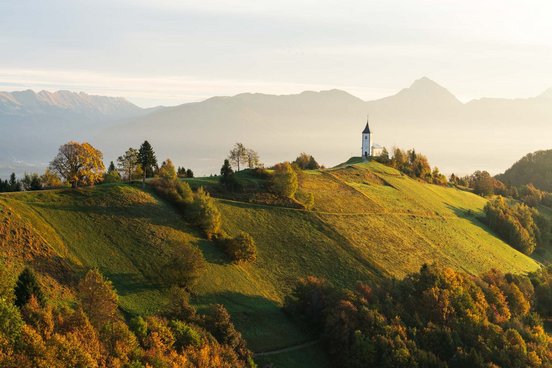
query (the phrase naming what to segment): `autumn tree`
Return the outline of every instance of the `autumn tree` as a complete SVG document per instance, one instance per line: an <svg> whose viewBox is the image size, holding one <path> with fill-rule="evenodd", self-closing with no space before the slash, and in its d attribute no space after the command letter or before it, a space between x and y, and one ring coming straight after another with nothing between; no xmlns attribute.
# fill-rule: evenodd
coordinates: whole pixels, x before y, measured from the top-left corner
<svg viewBox="0 0 552 368"><path fill-rule="evenodd" d="M298 188L298 180L297 175L289 162L286 162L275 165L274 170L274 175L272 179L272 189L276 194L287 197L293 198Z"/></svg>
<svg viewBox="0 0 552 368"><path fill-rule="evenodd" d="M493 179L490 174L486 171L476 171L472 176L472 186L476 194L483 196L489 196L494 194L494 190Z"/></svg>
<svg viewBox="0 0 552 368"><path fill-rule="evenodd" d="M130 181L139 164L138 157L139 151L131 147L122 155L117 158L117 164L119 168L124 174L126 180Z"/></svg>
<svg viewBox="0 0 552 368"><path fill-rule="evenodd" d="M146 177L150 177L153 176L153 172L155 167L157 167L157 160L151 144L146 140L141 146L138 152L138 161L143 171L143 184L145 187L145 181Z"/></svg>
<svg viewBox="0 0 552 368"><path fill-rule="evenodd" d="M159 167L158 175L163 179L168 181L173 180L177 178L177 174L174 165L170 159L166 159L162 164L160 168Z"/></svg>
<svg viewBox="0 0 552 368"><path fill-rule="evenodd" d="M241 143L236 143L230 152L228 158L230 162L236 166L237 166L237 171L240 171L240 167L248 161L248 151L246 147Z"/></svg>
<svg viewBox="0 0 552 368"><path fill-rule="evenodd" d="M102 160L103 156L101 152L88 143L80 143L72 141L61 146L56 157L50 163L49 168L70 183L73 188L77 188L80 185L93 185L102 178L105 168Z"/></svg>
<svg viewBox="0 0 552 368"><path fill-rule="evenodd" d="M104 278L97 268L88 271L78 284L78 296L81 302L82 307L89 317L93 325L99 330L108 323L115 319L117 309L118 297L110 281Z"/></svg>

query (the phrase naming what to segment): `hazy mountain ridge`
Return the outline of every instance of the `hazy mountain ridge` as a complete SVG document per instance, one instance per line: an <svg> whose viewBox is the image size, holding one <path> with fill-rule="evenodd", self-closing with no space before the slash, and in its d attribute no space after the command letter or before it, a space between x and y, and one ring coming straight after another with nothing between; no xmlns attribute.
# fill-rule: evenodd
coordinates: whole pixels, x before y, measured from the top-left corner
<svg viewBox="0 0 552 368"><path fill-rule="evenodd" d="M53 92L49 92L43 90L37 93L31 90L7 92L0 92L0 114L20 114L43 113L51 113L53 108L66 111L96 114L124 116L141 111L141 108L120 97L110 97L94 95L90 95L83 92L78 93L64 90Z"/></svg>
<svg viewBox="0 0 552 368"><path fill-rule="evenodd" d="M53 157L58 146L68 139L86 139L97 145L105 154L106 161L114 159L130 146L136 147L146 138L152 143L160 160L170 157L179 165L190 167L202 174L216 173L231 144L239 141L259 151L266 163L293 159L299 152L308 151L325 165L333 165L358 154L360 147L359 135L369 114L375 142L390 148L395 145L406 148L413 147L429 156L430 161L446 172L467 173L479 169L501 172L526 153L550 147L552 132L552 89L536 97L513 99L484 98L462 103L451 92L425 76L394 95L371 101L365 101L341 90L311 91L288 95L274 95L258 93L244 93L229 97L213 97L203 101L149 110L136 107L125 100L65 92L35 94L40 106L54 106L56 113L42 114L34 112L20 116L8 114L2 104L14 105L13 100L22 101L21 93L2 94L0 98L0 126L21 119L28 125L24 131L13 131L9 138L0 138L0 154L5 159L45 163L35 158ZM33 136L32 145L20 143L29 136ZM87 113L91 109L110 113Z"/></svg>

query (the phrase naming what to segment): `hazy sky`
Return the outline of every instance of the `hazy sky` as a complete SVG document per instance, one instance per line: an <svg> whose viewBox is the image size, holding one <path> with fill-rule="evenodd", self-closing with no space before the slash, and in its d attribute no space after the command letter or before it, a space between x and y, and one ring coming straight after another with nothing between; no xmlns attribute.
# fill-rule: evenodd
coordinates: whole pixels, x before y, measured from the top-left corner
<svg viewBox="0 0 552 368"><path fill-rule="evenodd" d="M373 99L394 93L424 75L440 83L464 101L484 96L501 97L525 97L537 95L552 86L552 1L466 0L299 1L295 0L250 1L114 0L0 0L0 90L41 89L53 90L62 89L125 97L141 106L168 105L200 100L215 95L228 95L244 92L287 93L334 88L344 89L364 99Z"/></svg>

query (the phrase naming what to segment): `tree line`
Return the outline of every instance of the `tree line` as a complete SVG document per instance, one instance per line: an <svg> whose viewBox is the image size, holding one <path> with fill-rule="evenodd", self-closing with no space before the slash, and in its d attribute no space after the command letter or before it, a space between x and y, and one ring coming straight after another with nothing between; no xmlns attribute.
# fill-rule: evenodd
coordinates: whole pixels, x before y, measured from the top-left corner
<svg viewBox="0 0 552 368"><path fill-rule="evenodd" d="M439 169L435 167L432 169L426 156L417 152L413 149L405 151L397 147L393 148L393 153L391 157L388 150L384 147L380 156L375 157L376 161L392 167L413 178L417 178L427 182L439 185L447 185L447 180L446 176L440 173Z"/></svg>
<svg viewBox="0 0 552 368"><path fill-rule="evenodd" d="M552 342L543 327L543 318L551 318L550 303L552 282L552 268L544 269L527 276L507 274L492 270L478 277L469 275L446 268L425 265L417 272L409 275L402 280L389 279L374 287L359 282L354 290L337 288L322 278L310 277L300 280L286 301L286 309L291 315L301 319L320 335L326 351L331 355L333 367L429 368L548 367L552 365Z"/></svg>

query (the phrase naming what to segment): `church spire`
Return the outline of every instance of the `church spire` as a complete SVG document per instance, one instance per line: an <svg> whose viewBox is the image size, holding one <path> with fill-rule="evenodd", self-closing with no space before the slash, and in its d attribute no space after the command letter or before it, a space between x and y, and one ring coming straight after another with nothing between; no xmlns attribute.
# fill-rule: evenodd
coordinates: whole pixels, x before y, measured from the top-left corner
<svg viewBox="0 0 552 368"><path fill-rule="evenodd" d="M366 126L363 132L361 133L364 134L371 134L369 126L369 116L367 116L367 119Z"/></svg>

